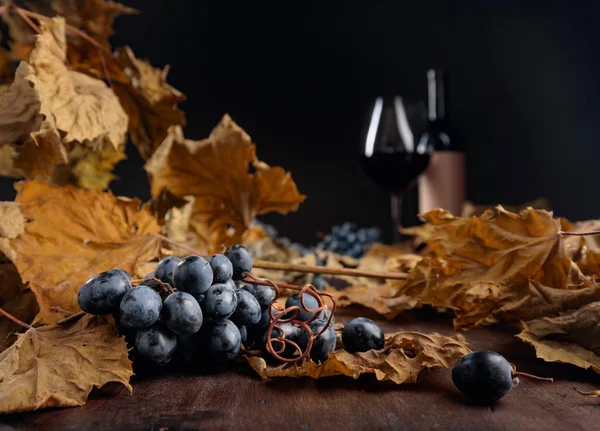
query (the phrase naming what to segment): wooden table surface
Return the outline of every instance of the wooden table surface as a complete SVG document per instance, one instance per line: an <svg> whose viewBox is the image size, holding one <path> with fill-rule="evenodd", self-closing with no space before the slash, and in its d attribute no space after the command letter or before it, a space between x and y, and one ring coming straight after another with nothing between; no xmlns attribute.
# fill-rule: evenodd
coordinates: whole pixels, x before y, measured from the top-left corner
<svg viewBox="0 0 600 431"><path fill-rule="evenodd" d="M209 374L192 374L178 370L165 370L162 375L142 375L134 377L132 396L121 386L112 384L93 392L86 406L0 416L0 430L20 429L87 430L185 430L208 429L259 430L375 430L380 429L417 430L421 429L464 430L600 430L600 399L590 399L576 393L573 388L591 390L600 388L600 375L568 365L549 364L535 358L534 349L513 337L514 328L506 327L471 331L464 334L474 349L499 351L522 371L556 378L553 383L521 377L520 385L492 407L469 404L453 385L450 370L438 368L421 373L418 384L397 385L379 382L372 376L364 376L357 380L346 377L327 378L316 381L312 379L279 379L268 381L261 380L244 364L235 364ZM386 331L411 330L452 335L451 319L427 312L404 315L394 322L380 322ZM338 314L338 322L358 314L377 318L362 310L347 310Z"/></svg>

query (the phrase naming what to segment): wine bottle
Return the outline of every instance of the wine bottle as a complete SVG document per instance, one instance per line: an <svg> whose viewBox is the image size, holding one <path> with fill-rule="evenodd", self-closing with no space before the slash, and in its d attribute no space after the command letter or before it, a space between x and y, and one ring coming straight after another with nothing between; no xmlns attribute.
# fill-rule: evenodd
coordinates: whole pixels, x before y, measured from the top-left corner
<svg viewBox="0 0 600 431"><path fill-rule="evenodd" d="M464 149L456 139L450 136L450 127L446 114L446 101L444 91L444 82L443 71L431 69L427 71L428 85L428 122L426 130L420 138L419 146L425 146L431 153L429 165L419 179L419 212L422 214L436 208L442 208L460 216L465 198L465 154Z"/></svg>

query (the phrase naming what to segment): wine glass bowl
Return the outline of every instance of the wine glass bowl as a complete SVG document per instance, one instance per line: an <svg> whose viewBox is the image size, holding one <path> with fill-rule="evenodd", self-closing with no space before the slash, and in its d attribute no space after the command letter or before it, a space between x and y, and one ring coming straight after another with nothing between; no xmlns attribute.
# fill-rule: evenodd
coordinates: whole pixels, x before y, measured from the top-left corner
<svg viewBox="0 0 600 431"><path fill-rule="evenodd" d="M361 164L366 174L382 189L390 193L391 197L392 209L391 213L394 224L394 240L400 240L398 229L401 224L401 198L416 182L419 176L428 166L431 148L423 141L419 139L426 124L426 109L423 102L408 102L399 95L388 97L377 97L374 102L369 112L364 142L361 153Z"/></svg>

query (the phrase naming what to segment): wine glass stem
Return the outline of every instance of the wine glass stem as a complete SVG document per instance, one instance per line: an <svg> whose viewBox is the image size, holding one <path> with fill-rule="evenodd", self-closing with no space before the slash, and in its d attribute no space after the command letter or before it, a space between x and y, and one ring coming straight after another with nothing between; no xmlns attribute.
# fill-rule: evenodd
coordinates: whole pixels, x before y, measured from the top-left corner
<svg viewBox="0 0 600 431"><path fill-rule="evenodd" d="M393 226L393 244L401 242L402 236L399 230L402 226L402 199L401 195L392 192L390 201L391 205L391 215Z"/></svg>

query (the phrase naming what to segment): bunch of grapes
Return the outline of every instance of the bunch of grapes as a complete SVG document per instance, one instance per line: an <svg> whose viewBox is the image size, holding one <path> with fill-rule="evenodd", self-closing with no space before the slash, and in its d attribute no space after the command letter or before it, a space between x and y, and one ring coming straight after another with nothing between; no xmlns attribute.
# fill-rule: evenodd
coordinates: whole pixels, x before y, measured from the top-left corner
<svg viewBox="0 0 600 431"><path fill-rule="evenodd" d="M369 249L373 243L381 241L381 232L377 227L363 228L359 228L356 224L349 222L343 223L345 224L333 226L331 233L326 235L323 239L317 246L318 249L329 251L343 255L347 255L357 259L363 256Z"/></svg>
<svg viewBox="0 0 600 431"><path fill-rule="evenodd" d="M183 359L192 360L200 356L204 359L210 358L218 362L230 360L236 357L245 341L249 330L254 331L256 326L264 325L264 310L276 294L270 286L246 285L242 280L243 274L251 271L253 263L252 257L246 248L240 245L231 246L224 254L216 254L206 259L193 255L180 259L174 256L167 257L159 262L154 272L146 276L139 286L133 287L131 276L123 270L115 269L97 275L84 284L79 293L78 300L81 310L93 314L113 314L120 329L133 344L135 354L159 365L166 365L178 351Z"/></svg>
<svg viewBox="0 0 600 431"><path fill-rule="evenodd" d="M272 307L277 293L272 287L242 281L243 275L252 271L253 259L247 249L239 244L227 249L225 253L211 256L207 259L194 255L183 258L169 256L159 262L154 272L147 275L136 288L130 274L120 269L110 270L97 275L84 284L79 292L78 300L80 308L87 313L99 315L110 314L114 316L120 331L132 345L135 356L159 365L165 365L177 356L186 362L203 361L224 362L238 357L242 344L249 348L265 349L271 318L270 310L282 312ZM304 305L300 304L299 295L291 296L285 306L300 305L301 311L292 320L306 322L314 333L312 351L313 359L322 360L335 349L335 331L329 321L330 311L325 309L317 316L307 310L316 308L316 298L304 293ZM276 328L270 336L295 340L305 350L310 334L286 321L283 334ZM295 328L287 331L287 326ZM296 340L295 334L302 339ZM292 351L292 357L298 354Z"/></svg>

